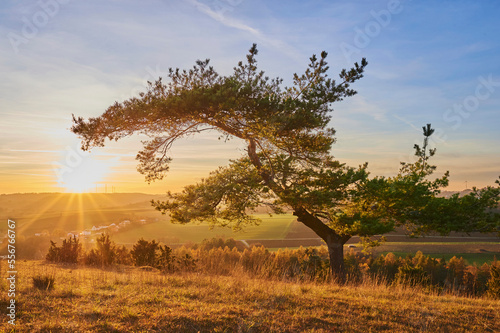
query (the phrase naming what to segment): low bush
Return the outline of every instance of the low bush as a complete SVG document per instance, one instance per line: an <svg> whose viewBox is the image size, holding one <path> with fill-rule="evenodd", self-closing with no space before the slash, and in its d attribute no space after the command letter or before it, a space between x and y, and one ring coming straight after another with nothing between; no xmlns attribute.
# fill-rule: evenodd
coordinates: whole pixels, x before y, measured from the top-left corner
<svg viewBox="0 0 500 333"><path fill-rule="evenodd" d="M43 275L33 276L33 287L40 290L49 291L53 289L54 289L55 276Z"/></svg>
<svg viewBox="0 0 500 333"><path fill-rule="evenodd" d="M408 264L403 265L398 268L398 273L396 274L394 282L397 284L400 284L412 286L420 285L425 286L429 284L430 279L426 271L420 266L415 266Z"/></svg>
<svg viewBox="0 0 500 333"><path fill-rule="evenodd" d="M491 265L490 272L490 276L487 282L488 292L489 297L500 299L500 262L496 261Z"/></svg>

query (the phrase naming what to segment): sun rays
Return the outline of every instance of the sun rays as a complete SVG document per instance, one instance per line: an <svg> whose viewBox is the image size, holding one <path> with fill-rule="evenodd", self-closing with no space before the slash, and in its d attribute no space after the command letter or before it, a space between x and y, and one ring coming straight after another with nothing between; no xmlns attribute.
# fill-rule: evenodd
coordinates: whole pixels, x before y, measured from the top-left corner
<svg viewBox="0 0 500 333"><path fill-rule="evenodd" d="M26 215L19 219L21 233L26 230L40 223L46 226L46 230L52 235L53 231L58 230L63 230L66 232L79 233L87 229L92 228L92 224L98 225L100 223L107 224L109 217L103 212L119 204L113 197L113 194L96 193L54 193L50 194L41 194L48 197L33 204L37 207L30 207L29 211ZM43 220L49 219L54 221L49 228ZM64 235L53 235L59 237ZM69 224L73 226L68 228Z"/></svg>

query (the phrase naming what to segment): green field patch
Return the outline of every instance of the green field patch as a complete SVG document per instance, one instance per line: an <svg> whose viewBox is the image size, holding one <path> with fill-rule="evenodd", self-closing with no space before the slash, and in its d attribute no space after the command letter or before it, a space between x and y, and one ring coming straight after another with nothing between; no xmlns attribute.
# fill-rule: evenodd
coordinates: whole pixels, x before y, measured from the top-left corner
<svg viewBox="0 0 500 333"><path fill-rule="evenodd" d="M500 245L499 241L480 241L476 242L470 241L466 241L462 242L386 242L381 245L391 245L389 246L398 245L447 245L445 246L452 245Z"/></svg>
<svg viewBox="0 0 500 333"><path fill-rule="evenodd" d="M496 260L500 259L500 252L490 253L458 253L454 254L448 253L424 253L425 256L427 256L438 259L443 259L449 261L452 257L463 258L468 265L473 265L480 266L486 263L490 263ZM381 253L381 254L385 255L390 252L394 254L396 257L400 257L404 258L410 255L415 256L415 252L386 251Z"/></svg>
<svg viewBox="0 0 500 333"><path fill-rule="evenodd" d="M245 227L244 230L236 232L229 228L223 227L214 227L212 230L208 224L172 224L166 219L131 229L112 235L112 239L119 244L132 244L142 237L147 240L169 241L176 240L180 243L192 242L197 243L209 238L220 237L239 239L284 239L291 225L295 218L292 214L278 215L270 216L266 214L257 214L256 217L262 220L261 224L257 226L253 225Z"/></svg>

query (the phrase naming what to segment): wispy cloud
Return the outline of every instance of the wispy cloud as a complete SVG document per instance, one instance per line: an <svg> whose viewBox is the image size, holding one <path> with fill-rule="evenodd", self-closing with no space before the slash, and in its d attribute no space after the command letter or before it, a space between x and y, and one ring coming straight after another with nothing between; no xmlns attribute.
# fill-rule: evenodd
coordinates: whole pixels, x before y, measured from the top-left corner
<svg viewBox="0 0 500 333"><path fill-rule="evenodd" d="M196 0L186 0L195 6L198 10L207 15L226 26L238 29L244 31L248 32L256 36L260 36L260 32L256 29L240 21L233 18L229 17L221 10L215 10L206 4L200 2Z"/></svg>
<svg viewBox="0 0 500 333"><path fill-rule="evenodd" d="M403 117L396 114L392 114L393 117L406 124L417 131L421 131L421 128L420 128L412 123L411 121L406 119Z"/></svg>
<svg viewBox="0 0 500 333"><path fill-rule="evenodd" d="M237 29L244 32L250 33L257 42L271 46L277 50L278 50L297 62L303 61L301 54L298 49L287 43L283 40L269 37L266 33L244 22L226 14L227 10L217 10L213 9L208 5L196 0L186 0L193 5L201 12L227 27Z"/></svg>
<svg viewBox="0 0 500 333"><path fill-rule="evenodd" d="M25 149L9 149L9 151L16 152L22 152L39 153L60 153L64 151L54 150L43 150Z"/></svg>

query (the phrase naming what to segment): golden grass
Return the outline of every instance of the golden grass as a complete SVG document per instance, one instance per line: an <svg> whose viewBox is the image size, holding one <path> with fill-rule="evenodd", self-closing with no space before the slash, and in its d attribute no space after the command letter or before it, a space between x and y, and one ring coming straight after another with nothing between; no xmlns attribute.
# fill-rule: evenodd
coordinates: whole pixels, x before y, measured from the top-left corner
<svg viewBox="0 0 500 333"><path fill-rule="evenodd" d="M83 267L50 265L40 261L18 262L17 300L18 304L16 332L500 332L500 301L483 298L471 298L429 295L419 290L379 285L345 286L298 283L253 279L243 276L210 276L193 273L164 275L159 272L133 267L125 267L106 271ZM55 276L55 285L53 291L41 291L33 287L32 276ZM0 332L9 332L11 328L4 316L0 325ZM5 309L8 299L4 288L0 302L0 306Z"/></svg>

